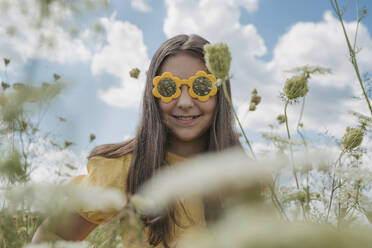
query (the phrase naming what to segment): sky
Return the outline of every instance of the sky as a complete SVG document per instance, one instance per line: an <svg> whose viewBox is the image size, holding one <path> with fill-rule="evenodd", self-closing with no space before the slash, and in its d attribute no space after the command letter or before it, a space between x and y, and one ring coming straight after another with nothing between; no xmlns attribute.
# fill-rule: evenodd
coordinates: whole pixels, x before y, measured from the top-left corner
<svg viewBox="0 0 372 248"><path fill-rule="evenodd" d="M332 69L332 74L312 76L309 81L310 90L306 98L303 120L306 137L313 143L327 143L324 136L341 138L347 126L356 126L358 122L347 112L351 110L369 115L366 104L361 98L361 90L349 59L347 48L340 24L327 0L161 0L112 0L107 8L102 7L76 16L68 11L61 11L57 8L50 10L57 21L47 23L38 31L32 26L33 16L38 10L31 4L25 7L25 0L9 1L8 11L0 17L0 35L5 38L0 39L0 57L9 58L13 62L6 68L0 64L0 79L12 82L25 81L35 84L52 80L53 73L57 73L69 85L49 107L41 125L44 130L49 130L60 138L74 142L71 151L64 151L59 158L71 157L81 161L95 145L120 142L134 135L140 116L140 104L145 78L144 74L156 49L167 39L181 33L201 35L212 43L223 42L229 45L232 54L231 75L233 101L250 140L257 149L264 148L268 143L260 137L262 132L271 132L269 125L275 126L275 133L285 136L285 127L277 124L276 117L283 113L284 103L279 97L286 79L294 75L287 71L295 67L307 65L317 65ZM359 27L357 46L360 50L358 54L358 62L362 73L372 73L372 18L368 13ZM355 1L345 0L339 3L346 7L345 24L350 37L354 37L356 13ZM288 108L289 122L293 134L297 123L301 104L296 104ZM255 112L248 111L251 92L255 87L262 99ZM46 37L53 37L53 47L37 43L40 32ZM141 70L139 79L129 77L129 71L136 67ZM359 6L371 10L372 6L369 0L359 0ZM9 36L6 32L13 25L17 31L14 36ZM88 136L92 133L96 135L96 140L90 145ZM68 25L60 26L58 20L67 20ZM59 116L66 118L66 124L57 120Z"/></svg>

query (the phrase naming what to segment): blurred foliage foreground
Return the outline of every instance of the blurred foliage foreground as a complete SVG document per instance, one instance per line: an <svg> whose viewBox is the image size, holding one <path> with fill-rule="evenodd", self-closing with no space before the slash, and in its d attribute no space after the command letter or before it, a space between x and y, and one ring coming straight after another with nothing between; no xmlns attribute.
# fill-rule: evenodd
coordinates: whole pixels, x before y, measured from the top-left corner
<svg viewBox="0 0 372 248"><path fill-rule="evenodd" d="M274 149L256 156L243 130L242 132L252 159L243 150L231 150L216 154L199 157L188 161L182 166L167 168L152 178L137 195L128 200L119 192L112 189L92 188L62 184L36 184L31 181L36 162L43 154L34 151L41 147L42 151L57 150L67 150L74 142L56 140L52 134L41 129L40 124L47 112L48 107L65 87L59 75L53 74L51 81L35 85L28 83L10 83L7 79L1 81L0 104L0 178L1 182L0 209L0 247L122 247L121 237L124 232L133 232L140 242L144 243L143 230L139 217L141 213L159 214L169 205L180 199L195 197L217 197L221 199L222 211L217 219L206 228L191 229L180 241L179 247L246 247L325 247L372 247L372 198L371 191L372 173L369 162L370 152L363 141L370 136L372 121L372 111L365 88L366 81L360 77L355 44L351 44L345 30L345 36L356 73L364 96L371 113L363 114L355 110L349 114L355 118L355 125L346 128L345 133L334 145L318 149L309 145L303 133L304 125L302 121L306 96L309 92L308 83L312 75L330 73L330 69L313 66L302 66L291 71L295 75L286 81L282 89L283 111L277 118L278 126L285 125L286 138L270 132L261 135L273 144ZM117 209L121 212L92 232L85 242L60 242L38 245L29 245L37 227L47 216L64 214L81 208L90 209ZM206 63L224 89L231 59L227 46L219 44L206 47ZM291 104L302 104L296 129L298 140L290 133L287 110ZM254 88L249 109L254 112L262 99ZM342 13L336 1L330 1L343 26ZM128 73L136 79L140 72L137 68ZM40 1L45 15L45 9L51 1ZM357 26L366 12L364 8L358 17ZM65 170L75 170L74 165L64 164ZM6 69L11 63L11 59L3 59ZM95 134L90 134L90 142L95 139ZM218 57L224 63L214 63ZM59 121L66 122L65 118L59 116ZM68 177L69 173L61 175Z"/></svg>

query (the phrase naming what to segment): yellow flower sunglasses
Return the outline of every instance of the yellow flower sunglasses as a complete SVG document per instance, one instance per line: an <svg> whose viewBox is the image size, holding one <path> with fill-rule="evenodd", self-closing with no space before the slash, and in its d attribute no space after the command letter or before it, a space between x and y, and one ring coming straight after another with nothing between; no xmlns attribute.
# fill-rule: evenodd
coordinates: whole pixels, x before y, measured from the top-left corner
<svg viewBox="0 0 372 248"><path fill-rule="evenodd" d="M204 102L208 101L209 97L214 96L217 92L216 79L213 74L208 74L203 71L199 71L188 79L184 80L172 75L173 74L169 72L165 72L160 76L156 76L153 80L153 88L152 92L155 97L160 98L163 102L168 103L174 99L177 99L181 94L180 86L185 85L189 86L188 92L191 97L196 98L200 101Z"/></svg>

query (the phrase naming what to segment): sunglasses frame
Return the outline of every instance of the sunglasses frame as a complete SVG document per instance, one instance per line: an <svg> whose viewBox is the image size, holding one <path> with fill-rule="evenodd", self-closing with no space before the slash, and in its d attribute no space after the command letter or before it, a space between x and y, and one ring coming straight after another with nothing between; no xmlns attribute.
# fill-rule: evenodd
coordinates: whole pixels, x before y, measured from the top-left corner
<svg viewBox="0 0 372 248"><path fill-rule="evenodd" d="M153 85L154 87L152 91L153 95L158 98L160 98L163 102L168 103L174 99L176 99L181 95L181 91L180 89L182 85L186 85L189 86L188 92L190 96L197 99L202 102L204 102L208 101L210 97L215 95L217 92L216 79L214 75L212 74L208 74L204 71L199 71L196 73L188 79L183 80L175 76L173 76L171 72L164 72L162 75L154 77L153 81ZM199 77L205 77L209 79L211 81L212 87L211 91L206 95L204 96L200 96L195 93L192 86L193 86L194 81ZM169 78L173 80L174 83L175 81L176 87L176 92L172 95L168 97L163 96L159 93L158 88L159 81L165 78Z"/></svg>

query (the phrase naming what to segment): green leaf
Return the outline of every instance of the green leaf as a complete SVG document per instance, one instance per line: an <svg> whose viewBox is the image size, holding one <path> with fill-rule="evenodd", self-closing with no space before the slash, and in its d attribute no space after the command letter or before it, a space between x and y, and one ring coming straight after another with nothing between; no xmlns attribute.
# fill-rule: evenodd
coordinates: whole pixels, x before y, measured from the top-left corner
<svg viewBox="0 0 372 248"><path fill-rule="evenodd" d="M90 142L91 142L96 139L96 136L94 134L90 134Z"/></svg>
<svg viewBox="0 0 372 248"><path fill-rule="evenodd" d="M62 117L58 117L59 121L63 122L67 122L67 119L66 119Z"/></svg>

